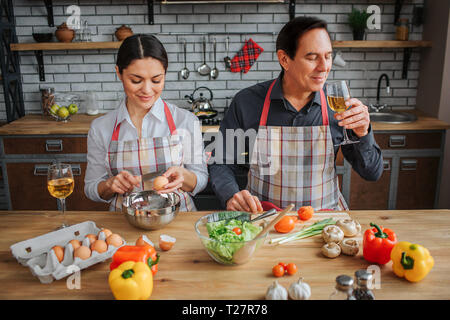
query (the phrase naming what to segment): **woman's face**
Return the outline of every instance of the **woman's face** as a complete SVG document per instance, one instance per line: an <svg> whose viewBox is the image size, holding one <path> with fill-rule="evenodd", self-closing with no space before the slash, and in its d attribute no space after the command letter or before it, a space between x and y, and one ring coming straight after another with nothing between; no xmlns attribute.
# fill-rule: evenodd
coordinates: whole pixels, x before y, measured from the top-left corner
<svg viewBox="0 0 450 320"><path fill-rule="evenodd" d="M128 67L122 70L122 74L120 74L117 65L116 68L116 72L123 85L124 91L127 97L127 103L132 105L133 107L142 108L146 110L150 109L160 96L163 90L165 79L165 71L163 65L159 60L149 57L141 59L136 59L131 62Z"/></svg>
<svg viewBox="0 0 450 320"><path fill-rule="evenodd" d="M325 29L317 28L307 32L300 38L297 51L293 61L286 54L284 58L284 64L282 64L285 70L285 74L293 80L302 91L311 92L319 91L323 86L329 74L332 64L332 47L330 38Z"/></svg>

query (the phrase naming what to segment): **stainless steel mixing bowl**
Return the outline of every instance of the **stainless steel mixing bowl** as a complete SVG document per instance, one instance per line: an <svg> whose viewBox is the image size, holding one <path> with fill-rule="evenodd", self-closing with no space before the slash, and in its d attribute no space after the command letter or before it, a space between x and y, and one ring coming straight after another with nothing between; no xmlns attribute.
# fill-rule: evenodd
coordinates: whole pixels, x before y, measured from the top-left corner
<svg viewBox="0 0 450 320"><path fill-rule="evenodd" d="M179 195L175 193L159 194L152 190L147 191L133 192L123 198L122 211L129 223L135 227L150 230L160 229L172 221L176 216L180 207L180 199Z"/></svg>

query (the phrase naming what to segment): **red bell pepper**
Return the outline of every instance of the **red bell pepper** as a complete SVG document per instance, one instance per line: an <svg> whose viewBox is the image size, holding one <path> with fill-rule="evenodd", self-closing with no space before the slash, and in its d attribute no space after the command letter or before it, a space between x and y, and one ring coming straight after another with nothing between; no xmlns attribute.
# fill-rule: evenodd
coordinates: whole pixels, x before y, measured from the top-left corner
<svg viewBox="0 0 450 320"><path fill-rule="evenodd" d="M113 259L110 265L110 270L114 269L124 262L128 261L143 262L147 264L151 270L153 275L157 274L158 269L159 255L156 251L153 246L149 245L139 246L134 246L126 245L119 248L115 253L112 258Z"/></svg>
<svg viewBox="0 0 450 320"><path fill-rule="evenodd" d="M370 222L370 226L374 227L365 231L363 239L363 255L366 260L370 262L375 263L382 265L388 263L391 259L390 255L393 248L397 242L397 237L393 231L387 228L383 228Z"/></svg>

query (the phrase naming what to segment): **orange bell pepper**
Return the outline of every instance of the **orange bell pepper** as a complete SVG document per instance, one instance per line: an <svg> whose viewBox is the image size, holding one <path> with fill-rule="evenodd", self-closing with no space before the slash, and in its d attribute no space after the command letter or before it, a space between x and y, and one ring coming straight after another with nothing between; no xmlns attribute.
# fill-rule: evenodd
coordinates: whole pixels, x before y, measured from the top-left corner
<svg viewBox="0 0 450 320"><path fill-rule="evenodd" d="M112 258L113 259L110 265L110 270L113 270L123 263L127 261L142 262L148 265L151 270L153 275L157 274L158 269L159 255L156 251L153 246L147 244L143 246L136 246L126 245L119 248L115 253Z"/></svg>

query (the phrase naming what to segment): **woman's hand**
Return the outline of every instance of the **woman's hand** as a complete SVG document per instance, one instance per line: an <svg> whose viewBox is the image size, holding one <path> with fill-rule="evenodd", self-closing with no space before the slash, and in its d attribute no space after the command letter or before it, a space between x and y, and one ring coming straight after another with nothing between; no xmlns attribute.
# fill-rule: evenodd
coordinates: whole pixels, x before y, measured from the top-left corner
<svg viewBox="0 0 450 320"><path fill-rule="evenodd" d="M352 98L345 101L347 107L353 106L342 113L337 113L334 115L337 120L341 120L338 124L346 129L352 129L356 135L360 138L368 134L368 130L370 125L370 118L368 110L368 107L364 105L361 101L355 98Z"/></svg>
<svg viewBox="0 0 450 320"><path fill-rule="evenodd" d="M182 167L175 166L171 167L165 172L163 174L169 181L169 183L165 185L163 189L158 191L158 193L169 193L182 188L183 191L189 192L193 191L196 185L197 180L197 176L192 172Z"/></svg>
<svg viewBox="0 0 450 320"><path fill-rule="evenodd" d="M245 211L255 213L262 212L263 210L261 203L258 197L251 195L248 190L243 190L236 193L228 200L226 204L227 206L227 210L234 211Z"/></svg>
<svg viewBox="0 0 450 320"><path fill-rule="evenodd" d="M127 171L121 171L119 174L106 180L106 186L110 192L114 193L123 194L127 192L131 192L135 187L139 187L141 182L141 176L134 176Z"/></svg>

